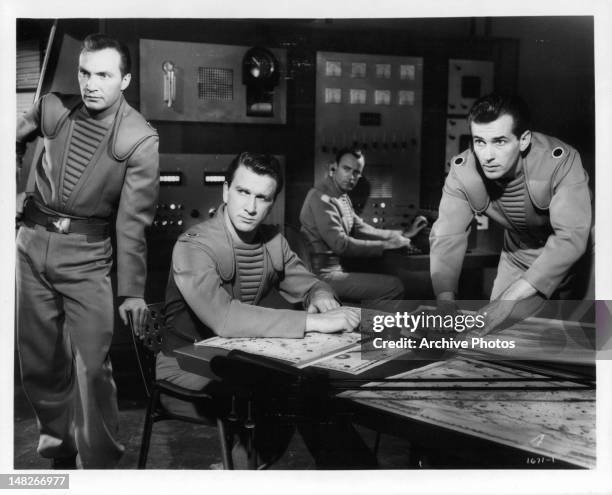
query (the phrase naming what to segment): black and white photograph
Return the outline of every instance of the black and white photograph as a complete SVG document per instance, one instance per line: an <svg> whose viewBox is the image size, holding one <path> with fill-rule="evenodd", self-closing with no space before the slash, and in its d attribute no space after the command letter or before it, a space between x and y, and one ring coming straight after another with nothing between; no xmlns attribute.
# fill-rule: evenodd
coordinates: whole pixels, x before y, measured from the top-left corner
<svg viewBox="0 0 612 495"><path fill-rule="evenodd" d="M10 0L3 8L3 178L3 387L6 399L1 411L0 488L101 493L238 493L242 494L611 493L612 279L607 257L611 244L608 144L612 121L612 7L602 0L486 6L476 1L316 3L296 6L281 2L219 4L179 0L172 5L110 1L104 5Z"/></svg>

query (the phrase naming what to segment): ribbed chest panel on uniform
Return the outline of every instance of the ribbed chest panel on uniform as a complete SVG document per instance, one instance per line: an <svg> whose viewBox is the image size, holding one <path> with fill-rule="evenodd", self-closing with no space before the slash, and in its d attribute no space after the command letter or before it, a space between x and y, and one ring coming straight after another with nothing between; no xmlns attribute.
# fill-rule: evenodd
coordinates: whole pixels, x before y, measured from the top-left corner
<svg viewBox="0 0 612 495"><path fill-rule="evenodd" d="M261 243L253 244L239 243L234 246L234 250L236 258L236 264L240 285L240 299L243 303L252 304L256 298L263 278L264 262L264 257L263 246Z"/></svg>
<svg viewBox="0 0 612 495"><path fill-rule="evenodd" d="M78 112L75 120L66 160L62 190L62 203L65 204L85 170L90 163L97 149L111 126L111 123L107 123L95 120L88 117L82 113Z"/></svg>
<svg viewBox="0 0 612 495"><path fill-rule="evenodd" d="M527 233L526 208L525 201L527 197L525 178L525 174L520 174L519 176L507 182L500 197L497 200L497 204L509 220L519 233Z"/></svg>

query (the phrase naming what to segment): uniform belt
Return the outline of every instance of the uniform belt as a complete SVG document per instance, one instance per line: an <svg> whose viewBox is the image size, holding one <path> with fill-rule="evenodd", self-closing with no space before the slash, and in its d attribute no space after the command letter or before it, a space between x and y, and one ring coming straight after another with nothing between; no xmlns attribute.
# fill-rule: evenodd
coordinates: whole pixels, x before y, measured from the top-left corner
<svg viewBox="0 0 612 495"><path fill-rule="evenodd" d="M50 215L38 209L32 201L28 201L24 211L24 219L26 224L33 224L45 227L47 231L64 234L71 234L69 233L81 234L103 238L108 237L109 233L109 223L101 220L81 219L60 216L58 215Z"/></svg>

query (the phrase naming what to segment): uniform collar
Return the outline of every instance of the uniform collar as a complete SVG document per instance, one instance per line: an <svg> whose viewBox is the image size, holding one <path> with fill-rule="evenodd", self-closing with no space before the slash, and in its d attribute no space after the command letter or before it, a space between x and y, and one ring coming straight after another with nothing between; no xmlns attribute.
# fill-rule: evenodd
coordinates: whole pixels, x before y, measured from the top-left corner
<svg viewBox="0 0 612 495"><path fill-rule="evenodd" d="M345 193L339 189L332 177L328 175L325 179L318 184L317 189L331 197L339 198L343 196L347 196L347 193Z"/></svg>
<svg viewBox="0 0 612 495"><path fill-rule="evenodd" d="M211 230L207 234L213 241L217 238L219 242L213 242L216 247L213 250L214 254L214 258L217 263L220 278L226 282L231 281L235 275L235 263L236 265L234 250L235 243L229 230L226 220L225 204L221 204L213 217L210 221L206 222ZM282 245L279 241L280 236L276 228L268 225L260 225L258 231L257 235L265 250L269 253L273 268L278 272L284 271L284 259L282 249Z"/></svg>

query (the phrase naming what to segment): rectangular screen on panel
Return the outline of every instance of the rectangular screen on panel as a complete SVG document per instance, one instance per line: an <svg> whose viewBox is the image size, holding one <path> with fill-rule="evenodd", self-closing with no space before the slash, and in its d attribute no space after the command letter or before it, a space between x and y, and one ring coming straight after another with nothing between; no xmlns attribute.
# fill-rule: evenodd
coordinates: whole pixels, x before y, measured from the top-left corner
<svg viewBox="0 0 612 495"><path fill-rule="evenodd" d="M450 161L452 157L468 148L470 144L470 132L467 122L467 116L471 107L478 98L492 92L494 88L494 63L490 61L454 59L449 59L448 94L445 174L450 171Z"/></svg>
<svg viewBox="0 0 612 495"><path fill-rule="evenodd" d="M448 117L447 122L446 147L445 173L450 172L450 160L456 155L462 152L470 147L471 136L467 121L467 117Z"/></svg>
<svg viewBox="0 0 612 495"><path fill-rule="evenodd" d="M494 63L490 61L474 60L450 59L449 64L448 95L448 104L447 113L450 115L467 115L472 105L479 97L492 92L494 88Z"/></svg>
<svg viewBox="0 0 612 495"><path fill-rule="evenodd" d="M396 227L410 220L419 208L421 156L422 89L423 59L418 57L330 52L317 52L315 128L315 183L323 178L337 151L344 147L357 146L364 152L366 164L363 177L351 196L354 204L365 220L379 227Z"/></svg>
<svg viewBox="0 0 612 495"><path fill-rule="evenodd" d="M148 120L260 124L286 124L286 49L269 49L278 62L279 73L278 84L264 94L270 98L258 105L247 99L247 87L243 82L243 58L251 47L242 46L140 39L140 82L141 112ZM265 111L254 111L265 105Z"/></svg>

